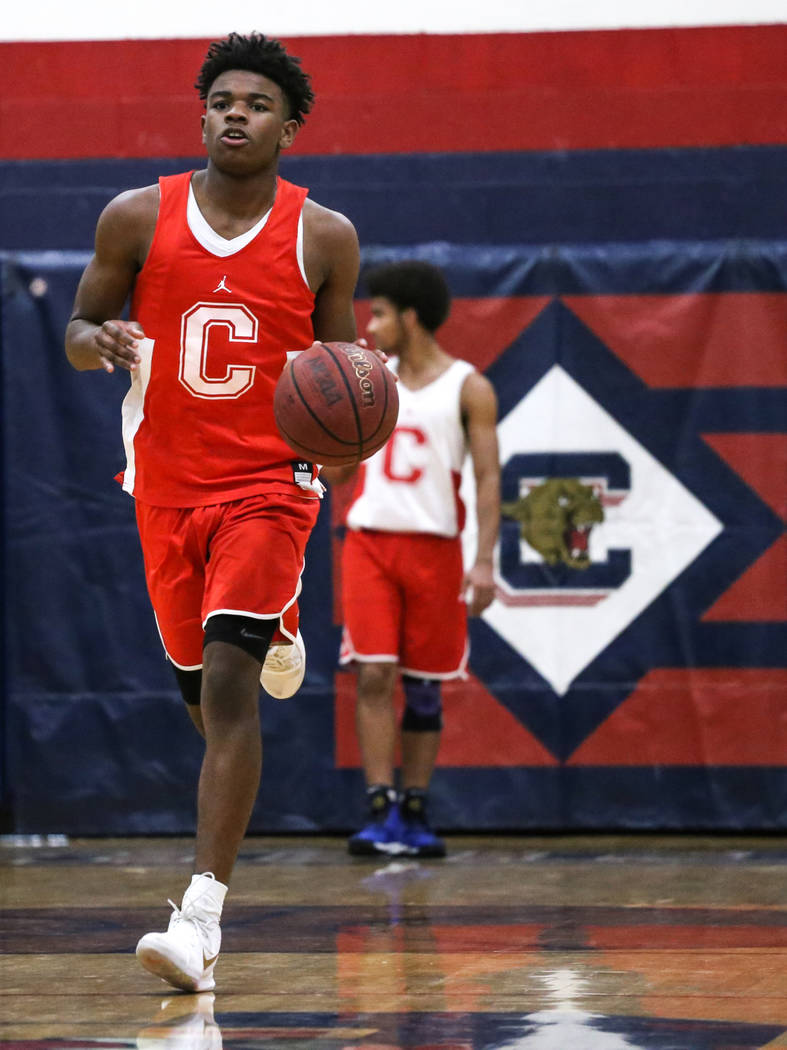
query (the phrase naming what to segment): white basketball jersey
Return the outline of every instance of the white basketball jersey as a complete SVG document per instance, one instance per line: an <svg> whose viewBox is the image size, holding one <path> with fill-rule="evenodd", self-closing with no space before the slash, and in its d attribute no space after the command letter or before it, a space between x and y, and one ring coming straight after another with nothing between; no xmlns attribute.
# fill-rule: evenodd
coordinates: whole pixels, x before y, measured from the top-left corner
<svg viewBox="0 0 787 1050"><path fill-rule="evenodd" d="M474 367L465 361L456 360L439 377L423 388L411 391L402 383L398 383L399 415L395 429L385 446L362 464L362 475L347 517L347 526L352 529L375 529L384 531L429 533L450 537L458 535L464 524L464 509L458 495L462 469L467 450L466 437L461 420L460 396L463 383ZM389 366L397 370L398 360L392 359Z"/></svg>

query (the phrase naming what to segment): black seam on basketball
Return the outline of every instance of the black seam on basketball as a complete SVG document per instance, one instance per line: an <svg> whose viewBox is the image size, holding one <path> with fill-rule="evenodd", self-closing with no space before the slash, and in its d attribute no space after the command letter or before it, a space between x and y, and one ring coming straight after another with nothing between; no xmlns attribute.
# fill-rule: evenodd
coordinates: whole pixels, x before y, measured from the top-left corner
<svg viewBox="0 0 787 1050"><path fill-rule="evenodd" d="M285 428L277 421L277 426L282 436L291 446L295 445L305 453L310 456L313 462L320 463L326 465L341 465L343 464L328 463L328 459L334 460L339 456L343 456L345 453L331 453L327 454L311 448L302 442L290 437ZM353 453L353 458L347 462L357 462L357 456Z"/></svg>
<svg viewBox="0 0 787 1050"><path fill-rule="evenodd" d="M277 427L282 435L288 442L297 446L310 454L314 454L314 462L320 462L317 450L312 449L302 441L295 438L290 435L284 426L283 426L277 420Z"/></svg>
<svg viewBox="0 0 787 1050"><path fill-rule="evenodd" d="M320 346L328 353L334 363L339 374L347 390L355 419L356 424L358 457L362 457L364 449L364 437L354 391L343 371L339 364L338 360L331 348L321 341Z"/></svg>
<svg viewBox="0 0 787 1050"><path fill-rule="evenodd" d="M372 446L364 445L364 459L367 459L385 446L391 435L381 440L375 445Z"/></svg>
<svg viewBox="0 0 787 1050"><path fill-rule="evenodd" d="M360 445L359 441L351 441L341 438L326 427L324 423L313 410L304 396L301 389L298 384L297 376L294 365L297 360L296 356L291 367L291 377L293 385L302 405L307 411L312 418L324 432L328 436L339 444L351 447ZM360 434L359 424L356 411L356 428ZM340 375L345 378L339 369ZM353 409L355 407L353 400Z"/></svg>

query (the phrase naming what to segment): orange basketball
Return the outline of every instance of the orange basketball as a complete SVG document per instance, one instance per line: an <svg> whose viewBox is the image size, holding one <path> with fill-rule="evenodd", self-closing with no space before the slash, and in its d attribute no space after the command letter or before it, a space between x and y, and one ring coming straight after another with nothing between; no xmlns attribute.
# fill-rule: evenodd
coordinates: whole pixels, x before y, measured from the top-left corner
<svg viewBox="0 0 787 1050"><path fill-rule="evenodd" d="M287 364L278 381L274 395L274 411L276 423L281 435L299 457L324 465L336 466L356 463L369 457L387 441L396 424L399 404L395 377L377 355L357 344L342 342L317 343L300 353Z"/></svg>

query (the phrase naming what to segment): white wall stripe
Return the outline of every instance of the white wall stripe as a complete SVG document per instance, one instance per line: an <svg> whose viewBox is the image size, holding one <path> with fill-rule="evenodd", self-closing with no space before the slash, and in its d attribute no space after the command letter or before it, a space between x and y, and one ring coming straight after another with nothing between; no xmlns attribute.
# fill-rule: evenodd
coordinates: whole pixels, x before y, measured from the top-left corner
<svg viewBox="0 0 787 1050"><path fill-rule="evenodd" d="M338 0L329 4L321 0L303 0L298 4L261 6L251 0L237 0L229 14L223 7L207 0L172 0L165 5L156 0L138 0L132 5L95 4L92 0L78 0L64 5L61 0L40 0L35 4L7 4L0 22L0 40L188 39L225 36L231 30L246 32L255 29L274 36L297 36L367 34L521 32L555 30L784 23L787 19L784 0L636 0L625 5L618 0L601 0L593 5L580 0L487 0L482 4L458 4L453 0L401 0L396 4L371 4L366 0Z"/></svg>

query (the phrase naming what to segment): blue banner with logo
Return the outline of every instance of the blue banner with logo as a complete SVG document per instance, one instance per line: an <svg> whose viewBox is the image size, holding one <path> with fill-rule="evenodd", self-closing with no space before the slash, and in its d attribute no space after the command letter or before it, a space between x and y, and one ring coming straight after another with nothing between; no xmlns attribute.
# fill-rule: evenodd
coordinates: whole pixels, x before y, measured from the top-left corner
<svg viewBox="0 0 787 1050"><path fill-rule="evenodd" d="M787 242L668 241L547 246L387 245L366 248L364 260L420 256L443 266L455 295L452 316L438 335L446 349L483 370L498 391L503 518L496 564L497 600L471 627L470 678L445 686L445 731L433 788L433 820L446 831L632 828L784 829L787 814ZM166 665L145 591L131 502L112 479L123 463L119 423L124 376L73 372L62 354L62 335L85 254L36 252L6 256L3 264L2 363L7 789L18 831L113 834L191 831L201 748ZM265 768L252 831L345 831L361 818L362 779L353 725L353 674L336 669L341 615L334 572L341 541L341 491L328 494L309 547L301 609L309 666L303 691L287 704L262 699ZM472 483L464 487L471 510L464 543L473 552ZM368 308L358 301L360 331Z"/></svg>

